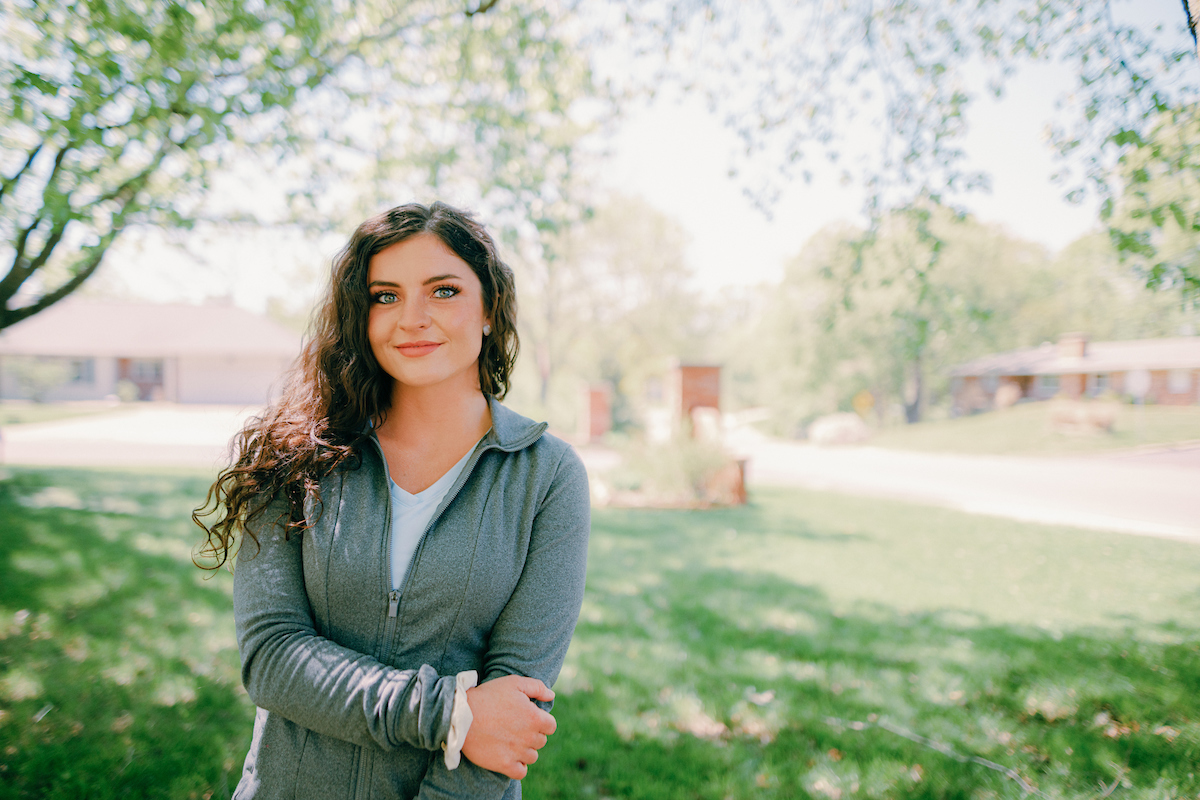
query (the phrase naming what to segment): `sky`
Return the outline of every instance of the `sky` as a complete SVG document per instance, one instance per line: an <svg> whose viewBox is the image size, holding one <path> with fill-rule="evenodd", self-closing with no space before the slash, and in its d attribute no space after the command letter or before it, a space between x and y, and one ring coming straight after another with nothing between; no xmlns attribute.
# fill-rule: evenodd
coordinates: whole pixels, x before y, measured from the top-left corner
<svg viewBox="0 0 1200 800"><path fill-rule="evenodd" d="M697 100L681 102L664 101L633 113L619 130L613 144L613 161L605 179L615 191L641 196L680 223L690 235L689 259L700 287L713 292L727 286L779 281L785 263L821 228L840 221L863 223L861 188L839 185L833 174L816 163L813 183L796 180L778 201L769 219L751 204L738 180L728 175L735 137ZM1055 251L1096 227L1097 203L1075 205L1064 200L1067 188L1050 180L1059 167L1042 133L1051 116L1055 98L1070 87L1071 76L1059 67L1047 66L1018 74L1004 100L980 99L969 115L969 130L964 145L971 165L987 172L992 178L991 192L976 191L962 201L982 221L1000 224L1016 236L1038 242ZM713 225L714 211L720 209L721 225Z"/></svg>
<svg viewBox="0 0 1200 800"><path fill-rule="evenodd" d="M681 223L691 237L688 256L700 287L713 293L724 287L778 281L788 260L799 252L804 242L823 227L838 222L864 223L862 189L842 186L818 163L805 164L818 173L810 185L798 180L783 194L769 219L744 196L742 184L728 175L735 138L696 98L682 103L666 100L630 113L613 141L613 160L605 176L613 189L640 196ZM1055 104L1074 89L1077 78L1070 68L1056 63L1023 65L1008 82L1000 100L984 93L973 101L967 114L968 131L962 143L969 166L989 174L992 187L960 196L957 200L983 222L998 224L1015 236L1042 244L1054 252L1098 227L1098 204L1093 197L1076 204L1064 199L1071 186L1052 179L1065 166L1054 154L1044 131L1056 114ZM1112 7L1114 17L1175 28L1183 20L1179 0L1117 0ZM720 209L721 225L713 225L715 209Z"/></svg>
<svg viewBox="0 0 1200 800"><path fill-rule="evenodd" d="M798 179L783 192L769 219L744 196L742 184L729 174L735 137L696 97L678 101L662 95L656 102L628 109L609 144L611 157L598 172L609 189L642 198L680 224L691 238L687 255L698 288L712 295L726 288L778 281L788 260L797 254L806 240L823 227L838 222L862 222L862 189L839 185L830 171L813 162L815 177L810 184ZM978 97L967 114L968 132L963 143L969 165L991 175L991 191L976 191L958 200L982 221L1001 225L1015 236L1038 242L1054 252L1097 227L1097 205L1093 199L1077 205L1063 199L1069 187L1051 180L1059 167L1043 132L1054 115L1054 102L1071 89L1076 77L1058 64L1024 66L1010 81L1004 98ZM190 240L187 250L163 246L158 236L130 237L109 259L120 264L100 281L110 290L161 301L200 302L208 295L230 295L236 304L261 312L271 296L283 298L285 305L302 306L340 243L336 238L298 242L293 233L269 232L257 234L220 233ZM1138 0L1115 7L1174 22L1179 13L1176 0ZM170 261L174 269L162 270L164 261Z"/></svg>

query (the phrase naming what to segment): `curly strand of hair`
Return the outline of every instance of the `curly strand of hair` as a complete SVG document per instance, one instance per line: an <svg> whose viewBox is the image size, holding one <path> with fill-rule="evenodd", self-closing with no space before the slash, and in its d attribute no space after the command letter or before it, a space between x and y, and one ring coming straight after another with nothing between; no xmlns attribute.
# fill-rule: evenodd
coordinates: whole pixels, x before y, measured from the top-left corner
<svg viewBox="0 0 1200 800"><path fill-rule="evenodd" d="M500 259L494 242L481 223L465 212L439 202L427 207L413 203L398 207L364 221L333 261L328 289L314 319L311 334L291 372L282 396L260 417L250 420L234 440L235 463L220 473L192 518L205 534L192 559L204 569L216 569L234 559L247 538L259 545L255 529L262 515L276 502L281 508L274 525L286 537L304 532L315 520L306 518L306 504L314 517L320 514L320 481L338 468L357 468L362 441L369 436L369 424L383 424L391 404L392 380L376 362L367 335L371 303L366 281L372 256L386 248L415 235L434 234L474 270L484 289L484 304L493 330L485 339L478 364L481 391L503 400L519 348L513 271Z"/></svg>
<svg viewBox="0 0 1200 800"><path fill-rule="evenodd" d="M311 500L319 512L320 503L319 480L355 456L362 434L349 437L331 433L331 421L321 408L336 408L336 404L322 402L306 381L293 379L280 402L260 416L252 418L234 438L233 447L237 456L232 465L221 471L207 493L204 503L192 512L192 518L206 536L192 557L197 567L216 571L238 554L246 538L260 548L255 526L269 506L282 496L284 506L272 524L282 530L285 539L303 532L312 521L304 517L305 502ZM296 372L303 373L306 358L302 358ZM205 522L216 515L216 521Z"/></svg>

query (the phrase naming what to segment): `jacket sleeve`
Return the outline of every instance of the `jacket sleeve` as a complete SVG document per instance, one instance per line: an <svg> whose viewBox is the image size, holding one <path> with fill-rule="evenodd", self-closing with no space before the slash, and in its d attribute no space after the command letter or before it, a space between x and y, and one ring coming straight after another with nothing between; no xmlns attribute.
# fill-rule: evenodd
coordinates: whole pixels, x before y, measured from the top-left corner
<svg viewBox="0 0 1200 800"><path fill-rule="evenodd" d="M244 685L254 704L315 732L363 745L373 745L389 751L404 743L424 750L439 750L448 733L455 686L455 676L439 677L429 665L415 670L400 670L384 665L372 657L347 648L317 634L304 583L302 557L302 534L295 534L285 541L279 524L259 524L257 553L249 541L234 570L234 612ZM278 505L271 505L259 519L274 520L278 515Z"/></svg>
<svg viewBox="0 0 1200 800"><path fill-rule="evenodd" d="M537 678L551 687L558 676L579 615L584 592L590 517L590 501L586 471L577 454L568 446L560 460L548 492L540 504L533 525L528 553L519 581L491 633L481 682L512 674ZM416 800L466 800L505 797L512 781L503 775L480 768L464 758L456 770L447 770L439 757L432 760ZM538 702L546 711L553 704Z"/></svg>

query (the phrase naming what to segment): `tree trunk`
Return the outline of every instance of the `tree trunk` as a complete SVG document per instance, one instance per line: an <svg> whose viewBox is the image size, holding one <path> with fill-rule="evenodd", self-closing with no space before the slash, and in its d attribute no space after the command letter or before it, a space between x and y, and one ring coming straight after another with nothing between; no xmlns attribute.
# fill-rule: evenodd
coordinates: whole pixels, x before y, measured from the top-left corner
<svg viewBox="0 0 1200 800"><path fill-rule="evenodd" d="M924 393L923 372L921 358L918 356L911 365L913 393L912 399L905 397L905 416L907 424L914 424L920 422L922 418Z"/></svg>

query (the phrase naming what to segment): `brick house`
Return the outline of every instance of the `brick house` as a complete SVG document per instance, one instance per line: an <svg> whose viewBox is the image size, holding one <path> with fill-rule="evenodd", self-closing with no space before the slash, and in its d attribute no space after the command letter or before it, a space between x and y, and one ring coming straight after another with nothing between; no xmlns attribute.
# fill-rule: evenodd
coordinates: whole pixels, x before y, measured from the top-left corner
<svg viewBox="0 0 1200 800"><path fill-rule="evenodd" d="M1104 342L1090 342L1085 334L1071 333L1062 335L1057 343L985 356L952 369L954 408L959 413L969 413L994 408L1001 387L1012 386L1008 393L1012 399L1039 400L1059 396L1075 399L1111 394L1163 405L1192 405L1200 403L1200 336Z"/></svg>
<svg viewBox="0 0 1200 800"><path fill-rule="evenodd" d="M30 397L29 371L39 368L52 379L40 392L45 401L98 400L115 395L122 380L136 387L139 399L191 403L264 404L278 394L282 376L300 350L302 337L269 319L227 304L193 305L95 301L70 298L0 332L0 399L17 399Z"/></svg>

